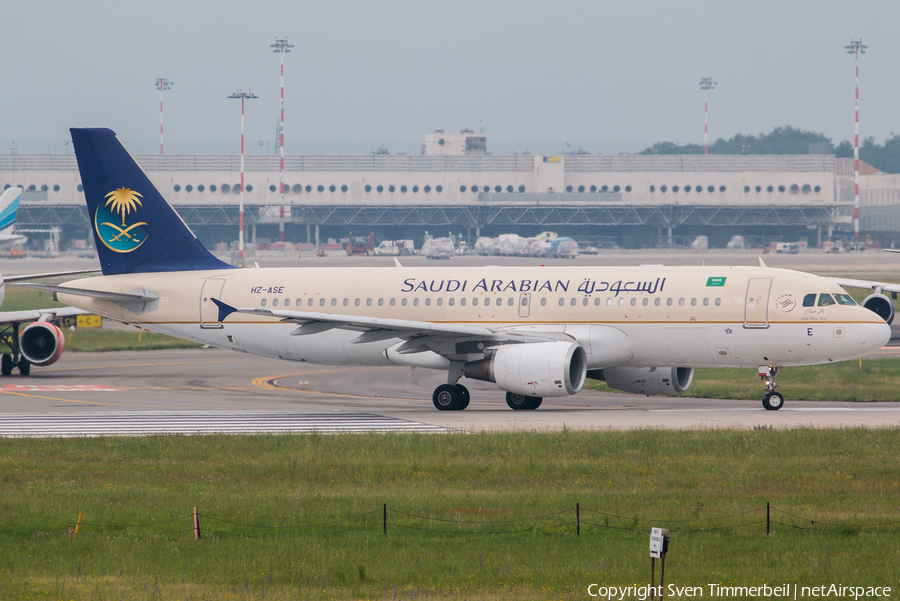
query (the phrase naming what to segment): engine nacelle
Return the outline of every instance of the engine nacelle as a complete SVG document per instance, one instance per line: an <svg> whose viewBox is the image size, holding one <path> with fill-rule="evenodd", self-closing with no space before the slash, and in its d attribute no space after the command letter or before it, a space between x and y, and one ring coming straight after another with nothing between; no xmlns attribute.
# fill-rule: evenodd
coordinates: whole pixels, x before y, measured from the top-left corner
<svg viewBox="0 0 900 601"><path fill-rule="evenodd" d="M875 313L887 323L891 324L894 317L894 304L890 298L883 294L875 293L865 298L861 304L864 307Z"/></svg>
<svg viewBox="0 0 900 601"><path fill-rule="evenodd" d="M694 373L694 368L677 367L669 368L645 368L619 367L599 370L599 373L591 372L591 376L598 376L598 379L604 380L610 388L621 391L648 395L659 395L672 396L686 391L691 385Z"/></svg>
<svg viewBox="0 0 900 601"><path fill-rule="evenodd" d="M65 339L62 331L55 325L45 322L36 322L27 326L20 334L19 341L21 354L32 364L38 366L46 366L55 363L62 355L64 351Z"/></svg>
<svg viewBox="0 0 900 601"><path fill-rule="evenodd" d="M570 342L557 341L551 342L512 344L500 347L490 358L464 364L464 375L469 378L494 382L504 391L535 397L560 397L572 395L580 391L584 383L587 363L585 351L580 345Z"/></svg>

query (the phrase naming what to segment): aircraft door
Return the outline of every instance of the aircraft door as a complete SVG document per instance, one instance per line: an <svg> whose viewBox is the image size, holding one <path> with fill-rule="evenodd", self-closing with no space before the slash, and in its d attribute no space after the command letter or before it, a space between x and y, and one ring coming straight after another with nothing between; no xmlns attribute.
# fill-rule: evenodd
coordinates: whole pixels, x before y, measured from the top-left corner
<svg viewBox="0 0 900 601"><path fill-rule="evenodd" d="M531 293L525 292L520 294L518 305L518 314L520 318L526 318L530 315Z"/></svg>
<svg viewBox="0 0 900 601"><path fill-rule="evenodd" d="M209 299L213 298L220 299L222 290L226 280L222 278L209 278L204 281L201 291L200 298L200 325L201 329L221 329L225 326L218 322L218 307Z"/></svg>
<svg viewBox="0 0 900 601"><path fill-rule="evenodd" d="M772 279L770 278L751 278L748 283L745 301L745 321L743 327L747 329L765 329L769 327L768 320L768 302Z"/></svg>

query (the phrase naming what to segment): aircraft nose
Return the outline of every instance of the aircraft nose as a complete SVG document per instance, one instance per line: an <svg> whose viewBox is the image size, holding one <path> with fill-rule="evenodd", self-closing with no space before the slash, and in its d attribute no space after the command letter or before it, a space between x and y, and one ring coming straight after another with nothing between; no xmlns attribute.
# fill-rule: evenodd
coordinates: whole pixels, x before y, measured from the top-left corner
<svg viewBox="0 0 900 601"><path fill-rule="evenodd" d="M867 353L875 351L883 347L891 339L891 326L884 322L879 323L860 323L860 341L863 353Z"/></svg>

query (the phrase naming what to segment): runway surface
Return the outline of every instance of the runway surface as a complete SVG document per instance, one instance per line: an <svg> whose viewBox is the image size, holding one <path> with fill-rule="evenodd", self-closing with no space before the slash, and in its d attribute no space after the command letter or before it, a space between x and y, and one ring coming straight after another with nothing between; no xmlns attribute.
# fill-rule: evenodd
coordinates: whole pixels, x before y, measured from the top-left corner
<svg viewBox="0 0 900 601"><path fill-rule="evenodd" d="M900 403L849 403L791 400L789 370L781 376L787 403L780 411L765 411L758 401L655 397L585 391L571 397L546 400L537 411L513 411L506 406L504 394L491 383L463 380L473 396L469 408L461 412L438 412L431 403L431 391L445 380L442 372L401 368L328 367L266 359L228 351L209 349L110 353L69 353L50 368L35 368L29 378L14 376L0 379L0 436L60 436L192 432L418 431L422 432L583 429L761 427L785 428L800 427L900 427Z"/></svg>

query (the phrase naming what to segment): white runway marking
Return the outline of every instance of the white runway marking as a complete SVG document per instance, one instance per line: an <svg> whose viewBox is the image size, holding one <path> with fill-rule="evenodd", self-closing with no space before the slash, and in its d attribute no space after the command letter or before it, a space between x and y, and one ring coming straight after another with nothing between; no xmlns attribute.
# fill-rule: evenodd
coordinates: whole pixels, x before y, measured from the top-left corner
<svg viewBox="0 0 900 601"><path fill-rule="evenodd" d="M290 433L401 432L446 433L453 431L445 427L364 413L317 413L232 411L228 412L190 412L102 413L78 415L46 414L0 415L0 436L9 437L135 436L153 434L205 434Z"/></svg>
<svg viewBox="0 0 900 601"><path fill-rule="evenodd" d="M798 408L781 408L778 412L877 412L887 412L900 413L900 408L875 408L862 406L857 408L838 407ZM663 412L676 413L699 412L709 412L709 409L648 409L647 412ZM716 411L727 412L765 412L769 411L761 407L759 408L725 408L716 409Z"/></svg>
<svg viewBox="0 0 900 601"><path fill-rule="evenodd" d="M52 385L30 384L6 384L0 386L0 391L15 392L120 392L125 389L102 385Z"/></svg>

